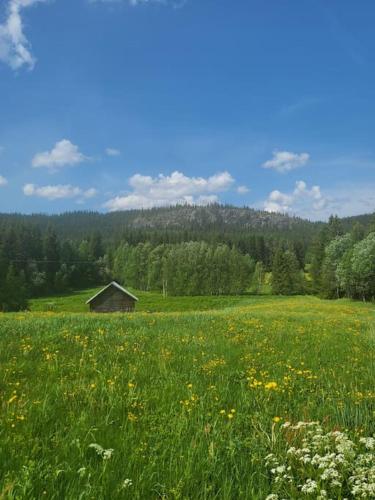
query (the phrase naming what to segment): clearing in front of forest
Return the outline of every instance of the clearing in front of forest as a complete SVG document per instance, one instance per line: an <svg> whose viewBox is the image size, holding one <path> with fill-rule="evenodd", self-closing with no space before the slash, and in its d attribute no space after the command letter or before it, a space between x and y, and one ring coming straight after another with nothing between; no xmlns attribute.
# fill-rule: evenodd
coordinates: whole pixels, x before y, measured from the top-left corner
<svg viewBox="0 0 375 500"><path fill-rule="evenodd" d="M139 313L127 315L107 315L43 312L0 315L0 496L12 498L195 498L264 498L275 489L265 458L270 453L282 457L293 436L281 430L284 422L320 421L325 432L344 429L355 442L374 433L375 392L374 323L374 306L346 301L328 302L313 298L244 297L236 304L225 303L223 310ZM307 464L298 470L308 470Z"/></svg>

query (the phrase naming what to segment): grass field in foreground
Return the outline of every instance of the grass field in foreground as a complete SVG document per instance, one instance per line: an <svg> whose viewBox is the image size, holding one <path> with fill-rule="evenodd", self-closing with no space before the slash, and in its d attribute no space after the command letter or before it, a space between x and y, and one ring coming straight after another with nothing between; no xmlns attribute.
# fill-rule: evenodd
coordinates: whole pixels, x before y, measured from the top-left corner
<svg viewBox="0 0 375 500"><path fill-rule="evenodd" d="M212 499L264 499L270 492L270 482L264 461L266 454L285 448L280 427L284 421L320 420L326 430L345 429L354 437L373 434L375 410L374 306L346 301L329 302L310 297L282 298L245 298L223 299L224 310L140 313L125 316L38 312L0 315L0 498L51 499ZM211 299L199 298L200 309L213 309ZM189 309L186 299L175 299L174 308Z"/></svg>

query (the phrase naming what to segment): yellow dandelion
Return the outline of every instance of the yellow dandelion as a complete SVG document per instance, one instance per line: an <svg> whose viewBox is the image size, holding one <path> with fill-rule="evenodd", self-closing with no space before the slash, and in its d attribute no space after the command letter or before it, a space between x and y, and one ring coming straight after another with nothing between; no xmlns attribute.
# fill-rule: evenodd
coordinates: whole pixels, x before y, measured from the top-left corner
<svg viewBox="0 0 375 500"><path fill-rule="evenodd" d="M278 384L275 382L274 381L266 383L264 387L268 390L272 390L276 389Z"/></svg>

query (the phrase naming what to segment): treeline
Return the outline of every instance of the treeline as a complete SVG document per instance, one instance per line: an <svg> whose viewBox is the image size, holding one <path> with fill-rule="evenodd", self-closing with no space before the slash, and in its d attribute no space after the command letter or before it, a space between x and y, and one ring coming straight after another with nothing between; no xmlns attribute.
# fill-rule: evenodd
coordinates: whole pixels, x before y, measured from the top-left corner
<svg viewBox="0 0 375 500"><path fill-rule="evenodd" d="M3 227L0 233L0 310L9 311L25 309L27 305L27 298L58 293L93 286L103 283L108 279L109 273L105 258L105 253L100 234L96 233L80 242L64 241L59 240L56 234L52 229L48 229L43 235L39 228L20 224Z"/></svg>
<svg viewBox="0 0 375 500"><path fill-rule="evenodd" d="M311 243L302 271L299 265L296 255L291 247L281 243L273 255L271 285L272 293L286 295L305 293L314 294L327 299L334 299L343 297L366 300L374 300L375 296L375 218L374 223L369 225L368 230L358 222L354 224L350 232L345 233L342 221L337 217L331 217L327 225L322 228L318 235Z"/></svg>
<svg viewBox="0 0 375 500"><path fill-rule="evenodd" d="M43 228L11 217L0 223L0 311L27 309L27 298L66 292L101 285L114 278L124 285L143 290L157 290L166 295L211 295L249 293L264 293L265 289L275 294L288 295L310 293L326 298L346 297L367 300L375 298L375 221L364 226L356 222L347 233L348 221L344 224L336 217L331 217L327 224L321 224L314 238L296 228L291 236L288 230L276 236L256 234L243 228L233 231L198 231L182 229L128 228L104 238L100 226L86 235L83 230L80 239L71 239L58 235L53 227Z"/></svg>
<svg viewBox="0 0 375 500"><path fill-rule="evenodd" d="M113 272L116 279L128 285L141 290L158 290L167 295L207 295L240 294L247 290L255 267L255 261L247 254L243 254L235 247L230 248L227 244L210 245L204 242L189 242L173 245L159 245L155 247L148 243L132 246L126 243L120 245L114 254L113 265Z"/></svg>
<svg viewBox="0 0 375 500"><path fill-rule="evenodd" d="M317 238L313 243L310 271L313 285L313 292L325 298L332 299L343 297L365 300L375 300L375 219L367 232L361 224L356 223L350 232L344 233L342 225L337 218L331 218L329 225L322 230Z"/></svg>

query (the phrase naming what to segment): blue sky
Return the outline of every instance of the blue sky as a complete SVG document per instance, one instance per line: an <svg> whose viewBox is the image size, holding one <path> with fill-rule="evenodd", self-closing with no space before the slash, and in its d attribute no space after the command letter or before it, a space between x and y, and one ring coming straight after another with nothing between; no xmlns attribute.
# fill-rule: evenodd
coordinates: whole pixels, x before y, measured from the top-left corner
<svg viewBox="0 0 375 500"><path fill-rule="evenodd" d="M0 0L0 211L44 212L51 213L78 209L115 210L181 203L207 203L219 201L276 211L283 211L314 219L325 219L331 213L349 215L375 211L375 36L375 3L369 0L358 3L351 0L163 0Z"/></svg>

